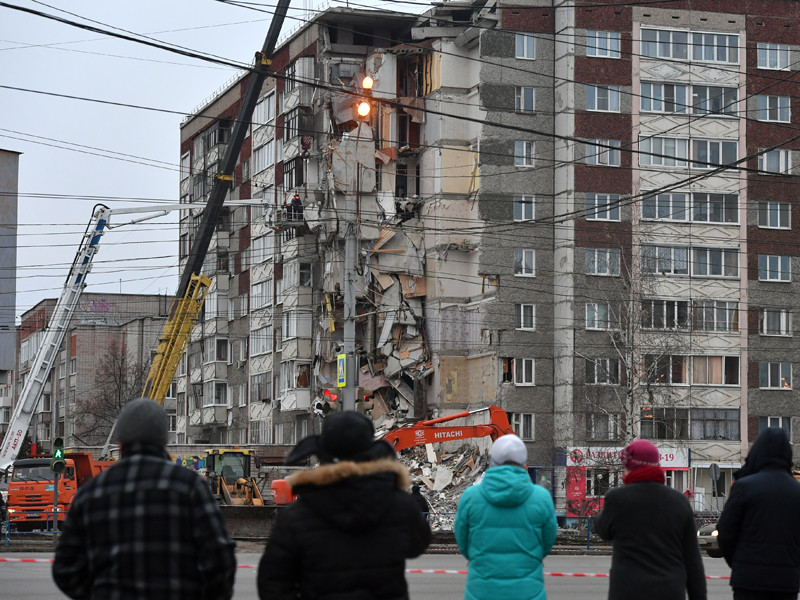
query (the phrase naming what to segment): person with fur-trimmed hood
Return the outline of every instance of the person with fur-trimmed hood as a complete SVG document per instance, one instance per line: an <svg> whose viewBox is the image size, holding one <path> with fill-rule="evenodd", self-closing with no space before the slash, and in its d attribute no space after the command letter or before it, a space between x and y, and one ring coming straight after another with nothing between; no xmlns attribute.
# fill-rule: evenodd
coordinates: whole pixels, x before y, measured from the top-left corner
<svg viewBox="0 0 800 600"><path fill-rule="evenodd" d="M321 434L307 437L296 446L285 460L285 464L297 464L314 454L322 464L317 468L299 472L289 477L287 481L299 499L279 512L259 565L257 581L260 600L347 598L403 600L409 598L405 576L405 559L421 555L432 540L430 528L408 490L410 479L406 469L396 458L393 448L386 441L375 440L372 421L359 413L348 411L332 414L325 418Z"/></svg>

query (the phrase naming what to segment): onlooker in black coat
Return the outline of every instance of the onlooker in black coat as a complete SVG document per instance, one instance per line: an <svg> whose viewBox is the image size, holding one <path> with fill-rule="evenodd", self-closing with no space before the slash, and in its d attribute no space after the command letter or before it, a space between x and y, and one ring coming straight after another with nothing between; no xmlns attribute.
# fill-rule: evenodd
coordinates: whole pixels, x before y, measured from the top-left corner
<svg viewBox="0 0 800 600"><path fill-rule="evenodd" d="M657 448L648 440L635 440L623 451L624 487L610 489L605 496L603 509L594 519L593 529L603 538L611 541L613 546L608 600L685 600L687 591L690 600L706 600L706 587L704 569L698 545L693 511L683 494L666 486Z"/></svg>
<svg viewBox="0 0 800 600"><path fill-rule="evenodd" d="M421 493L420 486L415 484L411 489L411 495L417 504L421 513L425 516L426 519L429 519L430 510L430 505L425 497Z"/></svg>
<svg viewBox="0 0 800 600"><path fill-rule="evenodd" d="M260 599L408 599L404 560L420 555L430 543L431 532L416 503L408 492L409 476L404 466L395 459L394 452L388 443L374 440L372 421L357 413L344 411L326 417L321 434L308 437L299 443L286 460L289 465L315 454L323 464L315 469L298 473L288 478L292 491L300 495L296 501L279 512L259 566L257 584Z"/></svg>
<svg viewBox="0 0 800 600"><path fill-rule="evenodd" d="M800 587L800 484L791 475L792 451L789 439L782 428L768 428L761 433L748 454L745 466L733 486L717 526L719 545L725 559L732 570L730 583L736 600L759 599L796 598Z"/></svg>

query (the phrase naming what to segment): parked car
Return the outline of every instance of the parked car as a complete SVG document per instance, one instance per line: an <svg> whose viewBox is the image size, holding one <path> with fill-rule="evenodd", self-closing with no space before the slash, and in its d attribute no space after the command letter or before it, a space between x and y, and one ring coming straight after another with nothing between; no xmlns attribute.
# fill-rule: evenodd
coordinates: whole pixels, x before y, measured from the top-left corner
<svg viewBox="0 0 800 600"><path fill-rule="evenodd" d="M718 542L718 534L715 523L713 523L704 525L697 530L697 538L700 549L705 551L708 556L712 558L721 558L722 554Z"/></svg>

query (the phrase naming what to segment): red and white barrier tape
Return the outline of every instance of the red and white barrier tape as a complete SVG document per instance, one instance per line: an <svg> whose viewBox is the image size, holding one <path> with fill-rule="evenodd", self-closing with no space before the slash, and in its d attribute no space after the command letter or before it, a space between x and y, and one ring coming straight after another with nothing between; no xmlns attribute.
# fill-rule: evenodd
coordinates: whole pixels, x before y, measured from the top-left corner
<svg viewBox="0 0 800 600"><path fill-rule="evenodd" d="M412 574L438 574L463 575L467 574L468 570L426 569L407 569L405 573ZM610 576L605 573L580 573L558 572L545 572L544 576L561 577L600 578L607 578ZM6 562L9 563L52 563L54 559L16 558L10 558L0 557L0 563ZM731 576L718 576L706 575L706 579L719 580L728 580ZM256 568L256 565L241 564L237 567L249 569Z"/></svg>

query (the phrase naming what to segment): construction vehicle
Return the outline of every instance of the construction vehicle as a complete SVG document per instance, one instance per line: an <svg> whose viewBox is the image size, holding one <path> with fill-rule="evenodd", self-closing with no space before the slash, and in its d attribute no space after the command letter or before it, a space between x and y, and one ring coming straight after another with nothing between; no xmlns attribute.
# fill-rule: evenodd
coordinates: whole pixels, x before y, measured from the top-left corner
<svg viewBox="0 0 800 600"><path fill-rule="evenodd" d="M16 531L29 531L47 528L54 520L63 521L77 491L80 487L114 463L113 461L95 461L90 453L74 452L65 455L65 469L59 476L51 470L51 456L44 456L15 460L13 464L13 473L8 487L7 510L9 523ZM55 480L58 479L58 505L54 506Z"/></svg>
<svg viewBox="0 0 800 600"><path fill-rule="evenodd" d="M207 471L206 476L211 486L212 490L217 496L220 503L224 505L235 506L263 506L264 502L256 481L251 475L251 450L235 449L207 449L206 465Z"/></svg>
<svg viewBox="0 0 800 600"><path fill-rule="evenodd" d="M415 446L473 438L488 437L493 441L504 435L515 433L507 418L506 411L499 407L492 405L488 407L469 411L465 411L439 418L421 421L395 429L384 435L381 439L390 443L397 452ZM280 479L272 482L271 486L275 503L280 505L292 503L296 497L285 479ZM487 411L491 414L489 424L468 425L445 427L438 427L438 424L469 417Z"/></svg>

